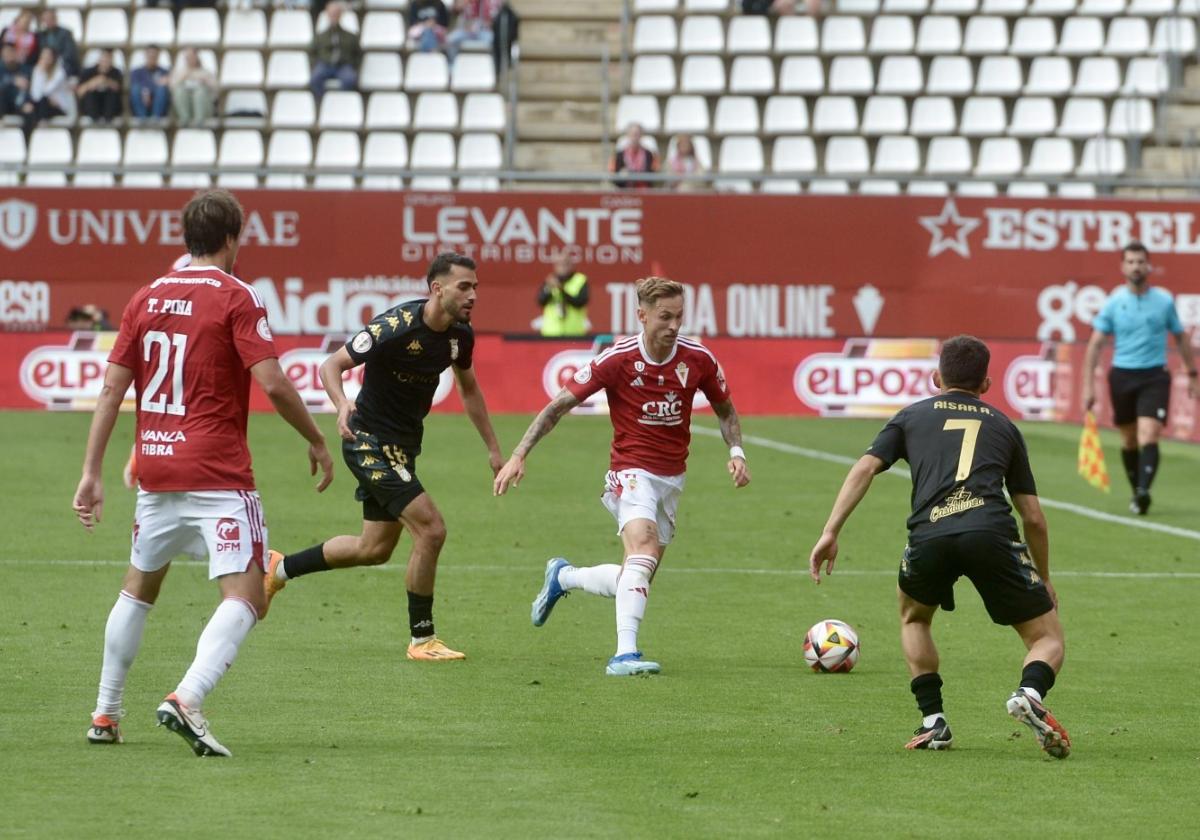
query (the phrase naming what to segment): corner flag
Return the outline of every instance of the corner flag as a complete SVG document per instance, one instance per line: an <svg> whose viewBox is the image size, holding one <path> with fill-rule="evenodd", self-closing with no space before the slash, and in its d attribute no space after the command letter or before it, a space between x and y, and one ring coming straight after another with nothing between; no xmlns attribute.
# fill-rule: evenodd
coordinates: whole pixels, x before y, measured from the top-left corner
<svg viewBox="0 0 1200 840"><path fill-rule="evenodd" d="M1095 415L1090 411L1086 414L1078 451L1078 473L1092 486L1106 493L1110 492L1110 482L1105 463Z"/></svg>

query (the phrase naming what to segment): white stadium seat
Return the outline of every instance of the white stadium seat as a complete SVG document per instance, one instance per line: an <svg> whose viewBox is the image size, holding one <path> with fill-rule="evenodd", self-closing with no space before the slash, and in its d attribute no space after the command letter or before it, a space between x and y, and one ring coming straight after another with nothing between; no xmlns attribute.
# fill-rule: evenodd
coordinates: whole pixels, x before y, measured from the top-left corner
<svg viewBox="0 0 1200 840"><path fill-rule="evenodd" d="M722 57L707 55L689 55L684 59L681 72L680 90L685 93L700 93L712 95L723 93L726 87L724 63Z"/></svg>
<svg viewBox="0 0 1200 840"><path fill-rule="evenodd" d="M922 18L918 27L916 53L923 55L958 53L962 46L962 35L959 21L957 17L932 15Z"/></svg>
<svg viewBox="0 0 1200 840"><path fill-rule="evenodd" d="M1103 51L1105 55L1124 57L1142 55L1150 51L1151 43L1151 35L1149 25L1144 17L1126 17L1113 20L1109 24Z"/></svg>
<svg viewBox="0 0 1200 840"><path fill-rule="evenodd" d="M1158 54L1170 53L1175 54L1187 54L1196 52L1196 33L1194 21L1190 18L1182 17L1172 17L1170 18L1160 18L1155 25L1151 52Z"/></svg>
<svg viewBox="0 0 1200 840"><path fill-rule="evenodd" d="M451 134L443 132L420 132L415 135L412 147L410 161L411 168L415 170L451 170L455 168L456 160L455 145ZM418 189L447 190L451 188L450 176L432 175L430 176L414 176L412 187Z"/></svg>
<svg viewBox="0 0 1200 840"><path fill-rule="evenodd" d="M675 53L678 48L678 41L676 25L674 18L663 15L645 15L637 18L634 26L633 47L633 53Z"/></svg>
<svg viewBox="0 0 1200 840"><path fill-rule="evenodd" d="M910 117L910 133L916 136L935 136L953 133L957 123L953 102L950 98L941 96L923 96L914 100Z"/></svg>
<svg viewBox="0 0 1200 840"><path fill-rule="evenodd" d="M965 175L971 172L973 162L970 144L966 138L955 136L942 136L931 139L927 151L925 173L933 175Z"/></svg>
<svg viewBox="0 0 1200 840"><path fill-rule="evenodd" d="M970 137L983 137L1002 134L1006 131L1008 124L1007 114L1003 98L987 96L973 96L964 101L959 131L962 135Z"/></svg>
<svg viewBox="0 0 1200 840"><path fill-rule="evenodd" d="M778 137L773 145L771 171L777 173L812 173L817 171L817 158L815 146L811 138L807 136Z"/></svg>
<svg viewBox="0 0 1200 840"><path fill-rule="evenodd" d="M1006 191L1006 195L1017 198L1034 199L1047 198L1050 193L1049 186L1041 182L1015 181L1008 184Z"/></svg>
<svg viewBox="0 0 1200 840"><path fill-rule="evenodd" d="M630 124L637 123L649 134L657 133L661 124L658 101L655 97L642 95L623 95L618 101L614 128L619 132L624 132Z"/></svg>
<svg viewBox="0 0 1200 840"><path fill-rule="evenodd" d="M163 46L169 46L175 42L175 21L172 12L167 9L140 9L136 11L133 23L130 42L135 47L139 46L143 47L152 45Z"/></svg>
<svg viewBox="0 0 1200 840"><path fill-rule="evenodd" d="M1069 58L1058 56L1037 56L1031 63L1027 80L1023 92L1028 95L1047 96L1064 96L1072 87L1072 64Z"/></svg>
<svg viewBox="0 0 1200 840"><path fill-rule="evenodd" d="M879 139L875 151L873 171L877 173L896 175L917 173L920 168L920 151L918 141L910 136L886 136Z"/></svg>
<svg viewBox="0 0 1200 840"><path fill-rule="evenodd" d="M85 128L80 133L76 150L75 164L80 167L97 166L104 167L104 171L77 172L73 179L73 185L83 187L112 187L115 182L112 170L120 163L122 156L122 147L120 133L114 128Z"/></svg>
<svg viewBox="0 0 1200 840"><path fill-rule="evenodd" d="M495 90L496 86L495 66L491 55L480 53L463 53L458 56L451 71L450 89L457 92L479 91L486 92Z"/></svg>
<svg viewBox="0 0 1200 840"><path fill-rule="evenodd" d="M1040 176L1060 176L1070 174L1075 169L1074 149L1071 141L1064 138L1055 138L1039 137L1034 141L1024 174Z"/></svg>
<svg viewBox="0 0 1200 840"><path fill-rule="evenodd" d="M272 14L267 41L268 47L273 50L281 48L306 49L311 45L314 35L311 16L307 10L293 9L278 9Z"/></svg>
<svg viewBox="0 0 1200 840"><path fill-rule="evenodd" d="M865 35L862 21L859 17L837 16L825 17L821 26L820 47L822 52L829 54L858 53L863 52L866 46Z"/></svg>
<svg viewBox="0 0 1200 840"><path fill-rule="evenodd" d="M1020 142L1014 138L996 137L988 137L981 142L978 152L975 170L976 175L987 177L1004 177L1018 174L1022 169L1024 164Z"/></svg>
<svg viewBox="0 0 1200 840"><path fill-rule="evenodd" d="M264 12L258 9L230 9L225 12L222 43L225 48L261 48L266 45L267 33L267 24Z"/></svg>
<svg viewBox="0 0 1200 840"><path fill-rule="evenodd" d="M268 89L293 88L308 88L311 82L311 71L308 53L304 51L292 50L277 50L270 53L266 74L266 85Z"/></svg>
<svg viewBox="0 0 1200 840"><path fill-rule="evenodd" d="M807 104L802 97L787 95L777 95L767 98L763 118L763 131L767 134L798 134L809 131L809 121Z"/></svg>
<svg viewBox="0 0 1200 840"><path fill-rule="evenodd" d="M354 175L347 173L322 172L323 169L340 168L359 168L361 160L361 151L359 138L357 132L352 131L333 130L322 132L318 139L314 163L317 173L314 178L313 185L315 189L353 189L355 184Z"/></svg>
<svg viewBox="0 0 1200 840"><path fill-rule="evenodd" d="M269 169L308 169L312 163L312 145L310 132L290 129L282 129L272 132L268 145L266 164ZM268 174L264 186L269 188L302 189L307 185L306 175L300 171L282 172L275 171Z"/></svg>
<svg viewBox="0 0 1200 840"><path fill-rule="evenodd" d="M774 64L769 57L756 55L744 55L734 58L730 73L729 92L736 93L767 95L773 92L775 88Z"/></svg>
<svg viewBox="0 0 1200 840"><path fill-rule="evenodd" d="M275 95L271 117L271 127L276 128L310 128L314 126L316 121L316 108L313 95L309 90L284 90Z"/></svg>
<svg viewBox="0 0 1200 840"><path fill-rule="evenodd" d="M857 136L830 137L826 143L824 157L824 171L831 174L862 174L870 171L870 156L866 140Z"/></svg>
<svg viewBox="0 0 1200 840"><path fill-rule="evenodd" d="M727 36L727 51L732 54L755 53L768 53L771 49L771 32L768 18L761 16L743 16L730 18Z"/></svg>
<svg viewBox="0 0 1200 840"><path fill-rule="evenodd" d="M1126 170L1126 151L1124 142L1115 139L1093 138L1087 140L1084 144L1076 174L1081 176L1118 175Z"/></svg>
<svg viewBox="0 0 1200 840"><path fill-rule="evenodd" d="M358 91L332 91L325 94L321 100L317 123L320 129L359 129L363 126L364 112L362 96Z"/></svg>
<svg viewBox="0 0 1200 840"><path fill-rule="evenodd" d="M371 174L371 170L390 169L405 169L408 165L408 145L406 136L400 132L382 131L373 131L367 135L364 147L362 165L365 172L362 182L363 189L401 189L403 185L402 177L395 175Z"/></svg>
<svg viewBox="0 0 1200 840"><path fill-rule="evenodd" d="M778 93L819 94L825 90L825 77L822 61L815 56L788 56L782 60L779 76Z"/></svg>
<svg viewBox="0 0 1200 840"><path fill-rule="evenodd" d="M1031 56L1054 53L1058 43L1054 21L1047 17L1021 17L1015 22L1009 51L1016 56Z"/></svg>
<svg viewBox="0 0 1200 840"><path fill-rule="evenodd" d="M1083 139L1099 136L1105 132L1107 116L1104 102L1100 98L1082 97L1068 98L1063 107L1061 122L1057 132L1061 136Z"/></svg>
<svg viewBox="0 0 1200 840"><path fill-rule="evenodd" d="M246 126L261 127L270 111L265 92L259 88L254 90L230 90L225 94L222 109L222 118L226 127Z"/></svg>
<svg viewBox="0 0 1200 840"><path fill-rule="evenodd" d="M504 99L499 93L470 93L463 99L461 111L461 130L466 131L484 131L501 132L507 123Z"/></svg>
<svg viewBox="0 0 1200 840"><path fill-rule="evenodd" d="M906 16L885 16L875 17L872 24L867 51L873 54L903 54L912 52L915 45L915 36L912 19Z"/></svg>
<svg viewBox="0 0 1200 840"><path fill-rule="evenodd" d="M409 91L437 91L446 90L449 85L449 67L445 55L441 53L426 53L416 52L408 56L405 72L405 89Z"/></svg>
<svg viewBox="0 0 1200 840"><path fill-rule="evenodd" d="M1020 60L1012 56L985 56L980 62L977 75L975 92L979 94L1010 96L1016 95L1021 91L1023 83L1023 74Z"/></svg>
<svg viewBox="0 0 1200 840"><path fill-rule="evenodd" d="M865 136L879 136L893 134L902 134L907 130L908 120L907 106L904 98L897 96L872 96L867 99L864 107L861 130Z"/></svg>
<svg viewBox="0 0 1200 840"><path fill-rule="evenodd" d="M236 188L254 188L258 186L258 173L246 172L228 172L229 167L262 167L264 154L262 134L258 130L238 129L225 131L221 139L217 160L218 174L217 183L221 186Z"/></svg>
<svg viewBox="0 0 1200 840"><path fill-rule="evenodd" d="M221 24L219 15L214 8L183 8L180 13L176 29L176 42L177 46L214 47L219 46L221 42Z"/></svg>
<svg viewBox="0 0 1200 840"><path fill-rule="evenodd" d="M831 61L828 83L828 92L840 94L854 94L863 95L871 93L875 87L874 70L871 60L865 56L837 56Z"/></svg>
<svg viewBox="0 0 1200 840"><path fill-rule="evenodd" d="M663 130L669 133L703 134L710 130L710 120L708 106L705 97L693 95L675 95L668 98L663 117Z"/></svg>
<svg viewBox="0 0 1200 840"><path fill-rule="evenodd" d="M874 178L861 180L858 185L858 193L861 195L899 195L901 192L901 187L899 182L891 179L879 179Z"/></svg>
<svg viewBox="0 0 1200 840"><path fill-rule="evenodd" d="M724 51L724 29L721 18L715 16L693 15L684 18L680 28L680 51L689 55L700 53L719 53Z"/></svg>
<svg viewBox="0 0 1200 840"><path fill-rule="evenodd" d="M957 55L940 55L934 57L930 63L927 79L926 93L959 96L968 94L974 86L974 73L970 59Z"/></svg>
<svg viewBox="0 0 1200 840"><path fill-rule="evenodd" d="M432 130L455 131L459 127L458 98L452 93L425 92L417 97L413 111L412 128L423 130L428 129Z"/></svg>
<svg viewBox="0 0 1200 840"><path fill-rule="evenodd" d="M503 151L499 137L491 133L465 133L459 140L457 160L457 168L461 171L496 171L503 168Z"/></svg>
<svg viewBox="0 0 1200 840"><path fill-rule="evenodd" d="M215 166L216 156L216 141L212 131L205 129L181 129L175 132L172 147L171 166L202 166L211 168ZM173 172L170 177L170 186L175 187L197 188L210 186L212 182L211 175L205 172Z"/></svg>
<svg viewBox="0 0 1200 840"><path fill-rule="evenodd" d="M842 134L850 134L858 131L858 111L854 98L846 96L821 96L815 103L813 114L813 132L819 135Z"/></svg>
<svg viewBox="0 0 1200 840"><path fill-rule="evenodd" d="M145 167L148 171L136 172L126 172L122 179L123 186L153 188L162 187L164 182L162 171L166 168L169 157L166 133L160 129L133 128L125 132L122 161L124 167L136 166Z"/></svg>
<svg viewBox="0 0 1200 840"><path fill-rule="evenodd" d="M1154 131L1154 114L1151 100L1143 98L1120 98L1112 102L1108 127L1109 134L1120 137L1146 136Z"/></svg>
<svg viewBox="0 0 1200 840"><path fill-rule="evenodd" d="M1057 52L1063 55L1079 56L1099 54L1104 45L1104 31L1102 23L1098 18L1090 17L1069 17L1064 21Z"/></svg>
<svg viewBox="0 0 1200 840"><path fill-rule="evenodd" d="M220 85L224 88L249 88L262 87L264 83L264 73L262 53L256 50L227 50L222 57L220 76Z"/></svg>
<svg viewBox="0 0 1200 840"><path fill-rule="evenodd" d="M1127 95L1158 96L1170 88L1170 74L1166 62L1160 58L1136 58L1130 60L1126 68L1124 84L1120 88L1121 92Z"/></svg>
<svg viewBox="0 0 1200 840"><path fill-rule="evenodd" d="M884 57L880 64L876 93L915 96L924 88L924 71L920 60L915 56L902 56L890 55Z"/></svg>
<svg viewBox="0 0 1200 840"><path fill-rule="evenodd" d="M407 94L400 92L378 92L371 94L368 102L365 120L365 128L369 131L380 129L388 130L407 129L411 124L410 103Z"/></svg>
<svg viewBox="0 0 1200 840"><path fill-rule="evenodd" d="M758 107L754 98L747 96L723 96L718 99L714 114L713 126L714 132L721 135L738 134L758 134L760 127Z"/></svg>
<svg viewBox="0 0 1200 840"><path fill-rule="evenodd" d="M985 55L1007 53L1009 46L1009 34L1008 23L1004 18L996 16L978 16L969 19L966 26L963 43L963 52L968 55Z"/></svg>
<svg viewBox="0 0 1200 840"><path fill-rule="evenodd" d="M812 18L805 16L780 16L776 22L774 42L774 51L779 54L816 53L819 48L819 37L816 23Z"/></svg>
<svg viewBox="0 0 1200 840"><path fill-rule="evenodd" d="M672 94L677 88L675 62L670 56L638 55L633 60L630 83L630 92L636 94Z"/></svg>
<svg viewBox="0 0 1200 840"><path fill-rule="evenodd" d="M1008 133L1013 136L1030 138L1053 134L1058 125L1057 114L1054 101L1047 97L1022 97L1017 99L1013 107Z"/></svg>
<svg viewBox="0 0 1200 840"><path fill-rule="evenodd" d="M360 35L361 48L365 50L401 50L405 42L405 27L401 13L385 11L368 11L362 21Z"/></svg>
<svg viewBox="0 0 1200 840"><path fill-rule="evenodd" d="M988 181L971 180L958 182L955 187L955 194L968 197L987 198L995 197L1000 193L996 182Z"/></svg>
<svg viewBox="0 0 1200 840"><path fill-rule="evenodd" d="M380 90L398 90L402 87L403 75L401 58L396 52L372 51L364 54L360 70L359 86L363 91ZM268 69L268 79L270 76L270 69Z"/></svg>
<svg viewBox="0 0 1200 840"><path fill-rule="evenodd" d="M93 8L88 12L83 41L90 47L121 47L127 44L129 40L128 20L124 9L114 8Z"/></svg>

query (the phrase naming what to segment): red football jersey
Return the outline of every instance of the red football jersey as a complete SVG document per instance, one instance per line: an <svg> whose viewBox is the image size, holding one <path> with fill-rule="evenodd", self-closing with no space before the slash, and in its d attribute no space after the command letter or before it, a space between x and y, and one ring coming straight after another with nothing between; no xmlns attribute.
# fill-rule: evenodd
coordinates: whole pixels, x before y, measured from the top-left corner
<svg viewBox="0 0 1200 840"><path fill-rule="evenodd" d="M173 270L137 292L124 310L119 334L108 361L133 370L137 415L135 447L141 488L150 491L251 490L254 483L246 437L251 365L277 356L261 299L250 286L215 267L191 266Z"/></svg>
<svg viewBox="0 0 1200 840"><path fill-rule="evenodd" d="M638 468L659 475L679 475L686 471L693 398L697 390L702 391L711 404L719 404L731 398L722 370L712 353L697 341L679 337L672 355L662 363L655 363L645 351L642 334L622 340L593 359L587 367L580 369L566 387L581 401L602 389L606 392L614 434L611 453L611 470Z"/></svg>

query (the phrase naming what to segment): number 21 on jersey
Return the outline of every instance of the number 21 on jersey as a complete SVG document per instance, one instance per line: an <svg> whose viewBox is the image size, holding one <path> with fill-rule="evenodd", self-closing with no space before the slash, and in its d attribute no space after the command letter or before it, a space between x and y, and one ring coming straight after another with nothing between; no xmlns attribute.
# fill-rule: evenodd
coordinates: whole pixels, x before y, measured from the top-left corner
<svg viewBox="0 0 1200 840"><path fill-rule="evenodd" d="M956 481L963 481L969 477L979 432L982 422L978 420L956 419L947 419L943 427L943 431L964 431L960 449Z"/></svg>
<svg viewBox="0 0 1200 840"><path fill-rule="evenodd" d="M140 409L150 413L184 416L187 411L183 403L184 379L184 361L188 336L181 333L168 334L162 331L152 330L145 333L142 344L143 358L149 368L153 364L151 375L141 395ZM170 388L164 387L169 375L170 379Z"/></svg>

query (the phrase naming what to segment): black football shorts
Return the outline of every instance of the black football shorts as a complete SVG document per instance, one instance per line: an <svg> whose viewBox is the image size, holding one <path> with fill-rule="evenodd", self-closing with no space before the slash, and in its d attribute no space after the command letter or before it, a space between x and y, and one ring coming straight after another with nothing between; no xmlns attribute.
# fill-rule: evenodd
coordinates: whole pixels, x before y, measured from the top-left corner
<svg viewBox="0 0 1200 840"><path fill-rule="evenodd" d="M977 590L993 622L1004 625L1019 624L1037 617L1053 609L1053 603L1026 546L1001 533L978 531L933 538L905 548L898 579L901 590L919 603L954 610L953 586L960 576L966 575Z"/></svg>
<svg viewBox="0 0 1200 840"><path fill-rule="evenodd" d="M1165 424L1167 420L1171 387L1171 376L1165 368L1129 369L1113 367L1109 373L1110 398L1113 408L1114 422L1117 426L1136 422L1139 417L1152 417Z"/></svg>
<svg viewBox="0 0 1200 840"><path fill-rule="evenodd" d="M363 505L363 520L393 522L399 520L402 511L415 499L425 491L415 472L415 463L419 450L381 442L375 435L367 431L358 423L351 423L356 437L353 441L342 441L343 458L359 482L354 497Z"/></svg>

